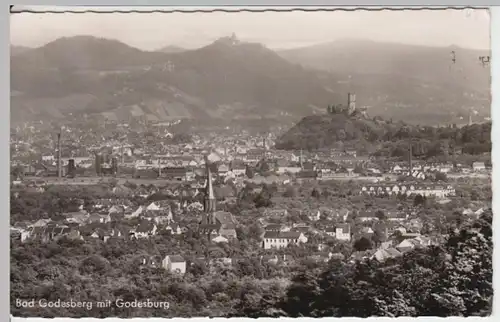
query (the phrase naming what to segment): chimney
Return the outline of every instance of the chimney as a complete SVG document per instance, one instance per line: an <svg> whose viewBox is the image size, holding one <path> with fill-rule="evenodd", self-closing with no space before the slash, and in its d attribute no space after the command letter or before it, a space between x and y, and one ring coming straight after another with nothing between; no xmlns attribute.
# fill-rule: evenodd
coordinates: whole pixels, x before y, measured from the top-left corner
<svg viewBox="0 0 500 322"><path fill-rule="evenodd" d="M409 173L411 177L412 175L412 171L413 173L412 168L412 142L411 137L410 135L409 144Z"/></svg>
<svg viewBox="0 0 500 322"><path fill-rule="evenodd" d="M61 178L62 176L62 169L61 150L61 131L62 133L61 129L60 131L57 135L57 168L58 178Z"/></svg>

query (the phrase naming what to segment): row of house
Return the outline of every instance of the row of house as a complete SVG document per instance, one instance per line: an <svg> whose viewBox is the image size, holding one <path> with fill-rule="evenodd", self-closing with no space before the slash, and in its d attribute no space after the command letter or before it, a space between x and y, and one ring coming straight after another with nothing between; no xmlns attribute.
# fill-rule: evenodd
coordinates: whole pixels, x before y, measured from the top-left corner
<svg viewBox="0 0 500 322"><path fill-rule="evenodd" d="M412 184L386 183L381 184L377 184L369 185L362 186L360 194L377 195L397 195L404 194L408 196L412 195L433 196L440 198L442 198L455 195L455 188L450 185L428 184Z"/></svg>

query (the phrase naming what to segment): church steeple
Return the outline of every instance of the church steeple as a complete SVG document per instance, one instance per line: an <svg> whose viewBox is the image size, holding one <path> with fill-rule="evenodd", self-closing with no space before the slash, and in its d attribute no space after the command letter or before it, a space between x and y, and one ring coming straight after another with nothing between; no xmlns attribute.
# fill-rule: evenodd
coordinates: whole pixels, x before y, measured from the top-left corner
<svg viewBox="0 0 500 322"><path fill-rule="evenodd" d="M206 177L206 181L207 181L205 189L204 206L204 212L207 213L212 213L216 211L216 202L213 190L212 179L212 175L208 158L208 156L205 156Z"/></svg>

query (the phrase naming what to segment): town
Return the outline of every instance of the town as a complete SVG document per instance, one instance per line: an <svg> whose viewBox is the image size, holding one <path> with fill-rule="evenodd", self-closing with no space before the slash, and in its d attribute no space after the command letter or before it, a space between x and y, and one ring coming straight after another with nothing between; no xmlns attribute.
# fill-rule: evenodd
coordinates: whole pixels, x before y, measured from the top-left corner
<svg viewBox="0 0 500 322"><path fill-rule="evenodd" d="M463 202L463 195L471 180L488 184L491 168L483 162L461 163L431 163L418 160L384 160L357 154L356 150L348 148L317 151L282 151L273 149L273 134L254 136L241 133L226 137L215 135L205 137L195 136L188 142L164 144L175 138L166 127L143 137L133 137L130 143L123 139L119 142L105 137L86 148L75 146L91 139L97 134L67 127L53 137L41 137L33 125L25 125L24 136L13 135L12 192L15 199L26 193L43 195L60 186L75 192L71 199L72 210L62 209L57 213L43 212L40 218L12 222L11 235L23 242L37 240L48 242L63 237L106 242L110 239L174 238L187 234L198 234L200 239L207 237L213 244L230 243L239 238L237 232L249 221L261 235L254 241L258 256L269 254L269 250L277 250L270 259L276 262L291 259L280 255L287 246L303 244L316 251L307 255L325 262L338 255L343 258L372 257L381 260L401 255L406 250L438 243L443 230L424 220L417 201L433 203L444 209L458 210L466 216L476 216L491 206L486 195L470 205ZM142 266L150 263L184 274L189 266L181 254L152 254L142 258ZM109 197L89 201L77 198L79 189L85 189L92 186L104 186ZM103 127L111 132L122 130L126 139L128 124L114 124L110 122ZM301 207L288 205L290 201L297 200L299 194L307 197ZM341 253L338 246L352 244L357 252ZM328 201L331 195L345 198L345 206ZM252 195L256 196L254 206L241 206L244 199L252 200ZM232 258L221 257L220 260L231 262ZM360 205L352 205L352 200L358 200ZM38 146L32 142L45 142Z"/></svg>

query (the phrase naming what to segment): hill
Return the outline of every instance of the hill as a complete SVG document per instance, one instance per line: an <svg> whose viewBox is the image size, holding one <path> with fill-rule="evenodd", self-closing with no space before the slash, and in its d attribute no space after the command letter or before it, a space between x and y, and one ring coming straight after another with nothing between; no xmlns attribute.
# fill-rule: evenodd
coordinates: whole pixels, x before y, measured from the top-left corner
<svg viewBox="0 0 500 322"><path fill-rule="evenodd" d="M485 51L462 48L457 46L441 47L431 47L393 43L386 43L363 40L344 40L295 49L279 51L280 55L288 60L306 66L341 74L346 73L354 75L387 75L410 76L421 81L452 85L479 91L489 91L490 83L490 70L480 63L479 57L492 55L489 51ZM454 51L455 62L453 62L453 55Z"/></svg>
<svg viewBox="0 0 500 322"><path fill-rule="evenodd" d="M295 114L302 116L311 113L311 104L321 106L327 104L332 97L313 73L290 63L272 51L259 44L245 43L229 38L223 38L203 48L177 53L145 52L117 41L84 36L60 39L24 54L12 57L11 68L11 79L12 89L16 94L12 100L13 118L20 117L24 114L54 117L60 117L68 112L93 114L100 113L109 119L127 119L131 117L144 117L154 120L165 120L179 118L200 118L213 117L236 118L259 117L263 115Z"/></svg>
<svg viewBox="0 0 500 322"><path fill-rule="evenodd" d="M359 40L344 40L301 48L279 51L280 55L291 62L322 71L321 76L326 86L338 91L358 92L358 105L369 106L371 115L389 115L395 119L413 119L418 118L417 122L424 122L437 115L441 121L448 119L447 114L458 118L463 117L467 118L470 111L478 115L479 119L490 116L490 87L491 79L489 66L482 65L478 58L482 56L489 56L491 52L461 48L456 46L446 47L430 47ZM454 51L455 63L452 59Z"/></svg>
<svg viewBox="0 0 500 322"><path fill-rule="evenodd" d="M412 138L413 155L426 158L451 154L458 149L463 153L474 154L486 153L491 151L491 123L474 124L462 127L450 126L438 127L409 125L403 122L394 122L390 120L384 120L378 117L372 119L358 114L350 116L342 113L337 114L315 115L305 117L279 138L275 144L276 149L291 150L297 150L302 149L311 151L346 146L354 147L358 150L366 153L394 157L403 157L407 155L409 138Z"/></svg>

